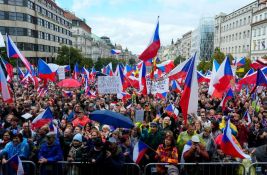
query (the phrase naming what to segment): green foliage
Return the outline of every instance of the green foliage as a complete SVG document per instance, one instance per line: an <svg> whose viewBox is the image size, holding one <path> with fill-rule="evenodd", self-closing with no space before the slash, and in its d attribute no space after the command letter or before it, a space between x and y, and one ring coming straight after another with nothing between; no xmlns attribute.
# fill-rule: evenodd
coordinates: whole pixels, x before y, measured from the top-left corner
<svg viewBox="0 0 267 175"><path fill-rule="evenodd" d="M174 65L176 66L185 60L187 59L185 58L180 55L174 59Z"/></svg>
<svg viewBox="0 0 267 175"><path fill-rule="evenodd" d="M199 63L197 67L197 68L198 71L202 71L206 72L207 70L211 70L212 68L213 60L209 61L205 61L205 59L202 59Z"/></svg>
<svg viewBox="0 0 267 175"><path fill-rule="evenodd" d="M83 60L83 57L81 53L78 49L71 47L65 46L63 46L59 49L57 58L55 62L55 63L61 65L68 65L70 64L72 68L73 68L76 62L77 62L80 66Z"/></svg>
<svg viewBox="0 0 267 175"><path fill-rule="evenodd" d="M83 58L81 62L81 65L86 67L87 68L92 68L94 65L93 60L90 58Z"/></svg>
<svg viewBox="0 0 267 175"><path fill-rule="evenodd" d="M222 63L225 58L225 54L224 53L220 51L220 48L215 48L215 50L212 56L212 59L211 59L213 63L213 59L217 59L216 60L220 65Z"/></svg>
<svg viewBox="0 0 267 175"><path fill-rule="evenodd" d="M109 64L111 61L113 68L113 70L114 72L118 63L122 63L122 60L119 61L119 60L111 58L99 58L95 63L95 69L99 71L105 66Z"/></svg>
<svg viewBox="0 0 267 175"><path fill-rule="evenodd" d="M4 59L8 61L13 67L16 67L17 62L16 64L17 60L17 59L12 58L8 58L7 55L6 47L2 47L4 48L0 48L0 56Z"/></svg>
<svg viewBox="0 0 267 175"><path fill-rule="evenodd" d="M134 66L136 63L135 59L131 58L130 58L128 62L128 63L130 66Z"/></svg>

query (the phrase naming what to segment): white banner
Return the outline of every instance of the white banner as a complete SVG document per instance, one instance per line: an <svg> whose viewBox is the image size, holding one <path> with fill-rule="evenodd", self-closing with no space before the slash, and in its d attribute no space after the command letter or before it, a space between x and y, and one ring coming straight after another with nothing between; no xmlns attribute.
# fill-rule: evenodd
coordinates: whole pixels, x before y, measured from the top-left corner
<svg viewBox="0 0 267 175"><path fill-rule="evenodd" d="M162 80L156 81L152 81L148 80L146 81L147 87L147 92L149 95L151 90L151 94L161 93L168 92L169 92L169 78L167 78ZM151 85L152 82L152 87Z"/></svg>
<svg viewBox="0 0 267 175"><path fill-rule="evenodd" d="M57 70L58 76L60 81L61 80L65 79L65 67L63 66L59 66L59 68Z"/></svg>
<svg viewBox="0 0 267 175"><path fill-rule="evenodd" d="M98 76L97 79L97 83L98 93L101 94L117 94L122 92L122 85L120 79L120 77L116 76Z"/></svg>

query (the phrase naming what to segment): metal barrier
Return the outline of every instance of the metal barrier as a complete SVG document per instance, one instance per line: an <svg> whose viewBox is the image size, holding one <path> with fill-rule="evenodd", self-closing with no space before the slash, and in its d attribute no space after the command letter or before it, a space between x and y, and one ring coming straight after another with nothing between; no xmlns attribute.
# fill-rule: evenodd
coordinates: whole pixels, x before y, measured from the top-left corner
<svg viewBox="0 0 267 175"><path fill-rule="evenodd" d="M55 175L78 175L91 174L104 175L106 170L104 166L102 165L97 165L88 163L78 162L58 161L60 162L58 162L54 164L44 164L40 165L39 170L39 174L42 175L52 174ZM125 163L123 166L122 171L124 175L141 175L141 170L139 166L140 165L138 165L134 163Z"/></svg>
<svg viewBox="0 0 267 175"><path fill-rule="evenodd" d="M249 171L248 175L267 175L267 162L258 162L251 164L249 167Z"/></svg>
<svg viewBox="0 0 267 175"><path fill-rule="evenodd" d="M200 175L243 175L247 174L245 172L246 170L244 165L238 162L208 162L206 163L179 163L176 167L179 169L177 170L180 175L187 175L189 174ZM170 165L172 164L164 163L150 163L145 166L144 173L146 175L152 175L157 174L159 170L163 170L168 171L168 166L166 165Z"/></svg>
<svg viewBox="0 0 267 175"><path fill-rule="evenodd" d="M36 164L34 162L30 161L22 161L22 165L24 170L24 175L35 175L36 173ZM17 174L17 173L13 171L12 167L11 167L6 164L2 165L1 164L1 168L0 172L1 170L0 174L7 175L11 175L15 174L13 175Z"/></svg>

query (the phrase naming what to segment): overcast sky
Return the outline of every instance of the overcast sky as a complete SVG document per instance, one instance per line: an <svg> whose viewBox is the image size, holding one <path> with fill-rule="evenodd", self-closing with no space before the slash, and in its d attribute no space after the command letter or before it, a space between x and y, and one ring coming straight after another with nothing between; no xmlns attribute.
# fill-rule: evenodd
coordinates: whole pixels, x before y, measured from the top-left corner
<svg viewBox="0 0 267 175"><path fill-rule="evenodd" d="M169 45L173 37L174 41L185 33L196 28L197 25L200 18L209 16L212 17L221 12L229 13L240 8L245 5L254 2L250 0L56 0L60 7L74 12L78 17L86 19L87 23L92 29L93 33L99 36L107 36L111 38L113 44L117 43L121 44L123 48L127 47L136 54L140 54L145 49L151 38L155 28L157 16L160 16L160 37L162 45Z"/></svg>

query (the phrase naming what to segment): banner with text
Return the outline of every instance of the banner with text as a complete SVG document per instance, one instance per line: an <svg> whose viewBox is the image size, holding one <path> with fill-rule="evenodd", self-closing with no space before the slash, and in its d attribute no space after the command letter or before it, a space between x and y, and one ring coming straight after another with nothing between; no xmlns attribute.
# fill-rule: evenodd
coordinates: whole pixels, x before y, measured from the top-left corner
<svg viewBox="0 0 267 175"><path fill-rule="evenodd" d="M151 91L151 95L152 94L160 93L169 92L169 79L167 78L162 80L156 81L152 81L148 80L146 81L147 87L147 92L149 95ZM151 85L152 83L152 87Z"/></svg>
<svg viewBox="0 0 267 175"><path fill-rule="evenodd" d="M59 66L58 70L57 71L59 80L61 80L65 79L65 67L63 66Z"/></svg>
<svg viewBox="0 0 267 175"><path fill-rule="evenodd" d="M99 95L100 94L114 94L121 93L122 91L122 85L119 77L117 76L98 76L97 81L97 86Z"/></svg>

